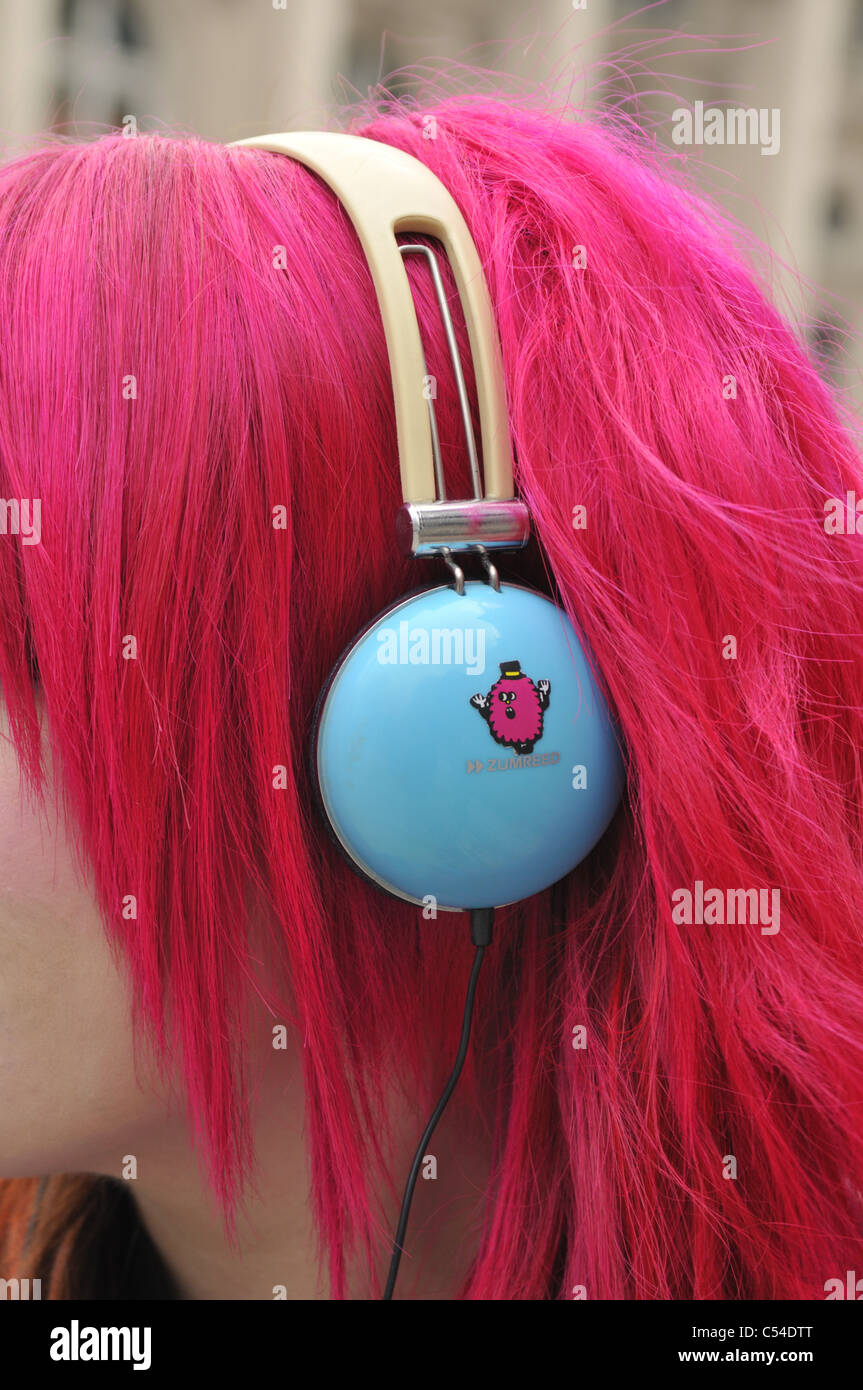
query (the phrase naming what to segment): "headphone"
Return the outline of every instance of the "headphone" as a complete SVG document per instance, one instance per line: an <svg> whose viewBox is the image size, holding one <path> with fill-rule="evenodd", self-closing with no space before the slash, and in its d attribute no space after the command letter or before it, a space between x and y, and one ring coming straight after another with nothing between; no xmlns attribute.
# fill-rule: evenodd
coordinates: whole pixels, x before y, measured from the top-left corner
<svg viewBox="0 0 863 1390"><path fill-rule="evenodd" d="M465 221L447 188L419 159L375 140L339 133L303 132L261 136L234 143L288 155L314 171L333 190L351 218L371 272L385 333L394 399L403 503L395 519L395 539L403 556L441 556L450 571L450 581L406 595L373 619L343 652L320 695L310 747L313 781L325 821L354 869L391 895L432 911L469 912L476 951L457 1066L421 1140L405 1194L385 1299L392 1296L413 1188L426 1144L457 1079L466 1053L478 968L491 936L493 908L529 897L564 877L582 861L606 830L622 795L623 765L614 724L581 642L562 607L532 589L499 580L492 554L524 547L530 535L527 507L515 497L501 353L482 265ZM473 498L453 501L446 493L432 393L404 256L420 253L429 265L450 351L471 469ZM481 425L482 476L462 366L436 256L426 244L400 244L395 237L410 233L437 238L452 268L468 332ZM484 578L467 581L457 557L478 555Z"/></svg>

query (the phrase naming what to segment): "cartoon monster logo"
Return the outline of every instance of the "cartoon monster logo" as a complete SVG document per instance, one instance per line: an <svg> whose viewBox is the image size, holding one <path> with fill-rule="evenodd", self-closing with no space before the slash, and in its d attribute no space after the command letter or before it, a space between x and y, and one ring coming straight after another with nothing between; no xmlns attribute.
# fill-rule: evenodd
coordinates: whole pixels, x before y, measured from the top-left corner
<svg viewBox="0 0 863 1390"><path fill-rule="evenodd" d="M501 676L486 695L474 694L469 702L487 722L492 736L497 743L513 748L518 755L530 754L543 732L543 713L549 707L550 685L549 680L539 680L536 684L522 670L518 661L500 663Z"/></svg>

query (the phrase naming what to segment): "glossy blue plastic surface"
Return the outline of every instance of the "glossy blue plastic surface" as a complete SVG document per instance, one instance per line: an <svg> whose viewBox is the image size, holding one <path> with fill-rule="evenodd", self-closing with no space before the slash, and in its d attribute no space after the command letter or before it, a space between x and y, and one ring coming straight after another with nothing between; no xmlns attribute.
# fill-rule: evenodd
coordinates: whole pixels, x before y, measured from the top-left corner
<svg viewBox="0 0 863 1390"><path fill-rule="evenodd" d="M609 823L623 790L623 771L616 733L576 635L562 610L536 592L506 584L499 593L483 582L467 582L463 596L446 585L412 596L382 615L358 639L333 675L319 715L315 756L320 798L338 839L357 867L387 890L412 901L454 909L497 906L529 896L566 875L590 851Z"/></svg>

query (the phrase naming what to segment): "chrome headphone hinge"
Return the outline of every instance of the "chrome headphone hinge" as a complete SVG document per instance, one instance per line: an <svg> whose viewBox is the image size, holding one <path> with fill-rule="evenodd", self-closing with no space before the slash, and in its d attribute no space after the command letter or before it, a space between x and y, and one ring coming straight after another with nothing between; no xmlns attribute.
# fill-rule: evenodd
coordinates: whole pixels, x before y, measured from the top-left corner
<svg viewBox="0 0 863 1390"><path fill-rule="evenodd" d="M406 556L426 556L448 550L455 552L475 551L480 547L493 550L522 548L528 542L530 531L529 513L524 503L517 500L473 499L402 504L396 516L396 539L400 552Z"/></svg>

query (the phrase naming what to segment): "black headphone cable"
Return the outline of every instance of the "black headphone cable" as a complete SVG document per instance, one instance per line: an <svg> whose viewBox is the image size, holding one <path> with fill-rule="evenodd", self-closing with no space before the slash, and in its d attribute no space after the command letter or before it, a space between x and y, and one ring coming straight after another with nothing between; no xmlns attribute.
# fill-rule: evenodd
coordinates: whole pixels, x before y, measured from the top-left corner
<svg viewBox="0 0 863 1390"><path fill-rule="evenodd" d="M429 1142L460 1077L468 1051L477 983L486 948L491 944L494 913L494 908L470 910L471 939L476 949L468 985L459 1050L450 1076L419 1142L404 1191L386 1286L382 1301L391 1301L399 1269L414 1191L422 1162Z"/></svg>

